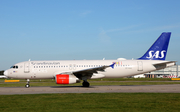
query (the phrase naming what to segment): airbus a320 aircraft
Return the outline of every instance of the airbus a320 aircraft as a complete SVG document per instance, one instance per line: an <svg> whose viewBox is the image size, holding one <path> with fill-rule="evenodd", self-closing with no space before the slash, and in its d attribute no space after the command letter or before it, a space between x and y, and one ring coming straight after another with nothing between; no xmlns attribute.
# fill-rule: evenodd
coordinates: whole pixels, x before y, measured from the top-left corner
<svg viewBox="0 0 180 112"><path fill-rule="evenodd" d="M50 61L27 61L18 63L14 65L9 69L4 72L4 74L6 77L18 79L27 79L27 83L25 86L26 88L30 87L29 83L31 78L32 79L55 79L56 83L59 84L71 84L79 82L81 80L83 80L83 84L82 82L83 87L89 87L90 85L87 81L88 79L105 78L115 78L131 76L139 74L142 74L166 68L175 65L176 61L165 61L166 56L169 42L171 33L169 32L165 32L160 35L160 36L155 42L143 56L135 60L124 60L120 59L114 60L72 60L64 61L66 60Z"/></svg>

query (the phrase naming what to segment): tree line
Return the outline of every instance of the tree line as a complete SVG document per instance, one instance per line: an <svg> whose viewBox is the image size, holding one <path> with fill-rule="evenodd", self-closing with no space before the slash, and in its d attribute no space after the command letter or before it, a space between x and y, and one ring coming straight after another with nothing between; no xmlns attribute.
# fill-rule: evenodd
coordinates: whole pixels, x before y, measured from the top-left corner
<svg viewBox="0 0 180 112"><path fill-rule="evenodd" d="M0 75L4 75L3 72L4 74L4 70L2 71L0 71Z"/></svg>

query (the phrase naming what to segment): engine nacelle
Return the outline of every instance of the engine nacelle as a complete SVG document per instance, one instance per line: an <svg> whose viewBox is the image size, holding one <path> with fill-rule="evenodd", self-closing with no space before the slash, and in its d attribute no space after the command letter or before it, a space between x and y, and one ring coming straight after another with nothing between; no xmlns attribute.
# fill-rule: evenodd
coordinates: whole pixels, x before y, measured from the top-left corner
<svg viewBox="0 0 180 112"><path fill-rule="evenodd" d="M59 84L72 84L77 82L77 78L75 76L67 74L59 74L55 76L56 83Z"/></svg>

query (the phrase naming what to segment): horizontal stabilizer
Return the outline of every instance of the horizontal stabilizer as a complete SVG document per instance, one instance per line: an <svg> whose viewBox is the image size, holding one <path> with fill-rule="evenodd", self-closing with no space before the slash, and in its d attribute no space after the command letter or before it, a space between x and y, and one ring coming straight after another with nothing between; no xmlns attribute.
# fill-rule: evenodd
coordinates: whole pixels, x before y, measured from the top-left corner
<svg viewBox="0 0 180 112"><path fill-rule="evenodd" d="M157 70L164 69L164 68L176 65L176 61L169 61L167 62L166 62L154 64L153 65Z"/></svg>

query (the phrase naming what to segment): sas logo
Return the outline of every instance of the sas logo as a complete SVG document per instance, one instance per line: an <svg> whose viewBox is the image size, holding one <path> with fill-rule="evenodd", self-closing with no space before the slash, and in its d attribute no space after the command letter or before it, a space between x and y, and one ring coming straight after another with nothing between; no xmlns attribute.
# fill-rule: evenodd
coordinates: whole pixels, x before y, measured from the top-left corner
<svg viewBox="0 0 180 112"><path fill-rule="evenodd" d="M149 51L149 56L145 57L148 58L164 58L165 55L163 54L167 51L164 50L163 51L159 52L161 51L156 51L154 54L154 51Z"/></svg>

